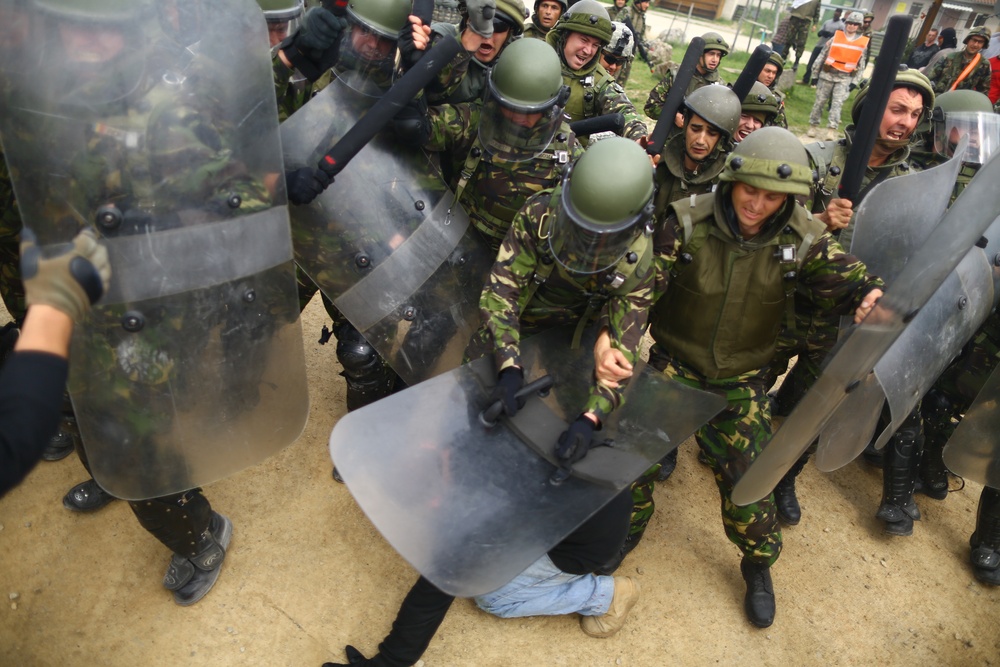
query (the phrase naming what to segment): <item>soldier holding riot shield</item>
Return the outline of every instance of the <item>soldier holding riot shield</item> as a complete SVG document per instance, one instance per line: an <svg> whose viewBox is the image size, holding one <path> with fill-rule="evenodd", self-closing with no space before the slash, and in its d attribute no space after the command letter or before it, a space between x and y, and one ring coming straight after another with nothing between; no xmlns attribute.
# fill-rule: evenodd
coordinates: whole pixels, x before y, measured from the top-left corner
<svg viewBox="0 0 1000 667"><path fill-rule="evenodd" d="M233 0L154 4L119 0L35 0L30 6L31 37L20 58L2 63L12 85L9 109L0 126L24 218L37 232L42 251L82 228L93 227L103 235L116 269L108 294L76 332L70 388L91 473L112 496L126 498L141 524L174 553L163 581L180 605L199 601L216 582L232 532L232 523L213 509L198 487L257 462L295 438L305 421L307 402L287 213L280 194L264 187L281 173L275 104L259 104L273 93L265 53L245 48L245 34L233 34L233 26L260 25L259 45L265 37L258 7ZM224 13L235 18L222 24L207 19Z"/></svg>

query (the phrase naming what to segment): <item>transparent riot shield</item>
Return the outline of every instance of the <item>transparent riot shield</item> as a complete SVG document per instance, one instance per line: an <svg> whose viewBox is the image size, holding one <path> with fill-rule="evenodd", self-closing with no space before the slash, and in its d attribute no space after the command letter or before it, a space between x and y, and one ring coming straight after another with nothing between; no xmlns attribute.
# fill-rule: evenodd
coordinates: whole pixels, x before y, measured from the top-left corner
<svg viewBox="0 0 1000 667"><path fill-rule="evenodd" d="M943 455L945 463L949 470L962 477L993 488L1000 488L1000 372L994 370L945 447Z"/></svg>
<svg viewBox="0 0 1000 667"><path fill-rule="evenodd" d="M873 405L882 406L887 400L891 418L889 425L877 435L876 448L882 448L916 406L935 381L991 312L993 299L993 282L991 268L981 248L973 248L876 364L864 387L850 393L835 413L821 435L815 463L823 471L834 471L855 459L870 441L876 425L869 423L873 416L876 422L879 413L870 411ZM868 420L857 418L867 413Z"/></svg>
<svg viewBox="0 0 1000 667"><path fill-rule="evenodd" d="M266 28L259 6L251 0L202 0L197 3L116 3L114 10L94 9L91 3L33 3L23 9L29 29L19 51L1 62L4 90L0 129L24 225L35 229L44 250L69 240L84 226L95 226L109 250L113 273L110 290L74 332L69 390L94 479L113 495L128 499L157 497L207 484L262 460L296 439L305 423L308 402L285 193L271 189L283 172Z"/></svg>
<svg viewBox="0 0 1000 667"><path fill-rule="evenodd" d="M841 338L817 381L780 428L734 488L733 501L744 506L766 496L816 437L848 394L860 387L879 360L991 224L1000 208L1000 190L994 186L1000 174L1000 161L994 159L982 169L902 269L884 296L862 324L851 329ZM910 175L887 180L871 191L866 201L882 188L896 189L898 200L922 195L912 191L907 185Z"/></svg>
<svg viewBox="0 0 1000 667"><path fill-rule="evenodd" d="M478 299L495 257L443 183L433 162L420 150L403 147L387 129L366 145L320 196L307 206L291 206L296 262L409 385L460 365L465 345L478 324ZM286 168L314 167L335 142L360 118L373 101L337 79L281 125Z"/></svg>
<svg viewBox="0 0 1000 667"><path fill-rule="evenodd" d="M527 380L550 374L555 384L547 397L531 399L515 418L488 429L479 419L496 381L493 360L481 359L343 416L330 437L331 455L360 507L394 548L437 587L456 596L473 596L497 589L560 541L662 457L726 406L720 396L684 387L639 362L627 390L626 401L594 436L610 444L593 448L562 484L552 485L557 437L579 413L593 378L592 337L578 349L570 350L573 328L552 330L522 342L522 360Z"/></svg>

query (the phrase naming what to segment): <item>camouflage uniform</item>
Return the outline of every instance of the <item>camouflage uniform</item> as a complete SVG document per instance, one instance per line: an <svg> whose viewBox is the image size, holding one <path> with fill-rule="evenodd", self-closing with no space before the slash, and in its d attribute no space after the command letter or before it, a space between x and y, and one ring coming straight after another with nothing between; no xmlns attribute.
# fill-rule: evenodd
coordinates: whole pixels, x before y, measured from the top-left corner
<svg viewBox="0 0 1000 667"><path fill-rule="evenodd" d="M560 325L596 321L608 329L612 345L623 353L630 363L635 363L645 327L648 311L652 303L655 273L652 261L637 268L632 280L626 282L627 292L610 288L608 279L618 267L591 274L572 274L552 257L542 226L558 214L560 189L542 191L531 198L517 215L502 245L480 303L483 324L470 345L469 357L475 358L492 352L498 371L518 364L520 338ZM592 411L602 419L621 404L621 390L610 389L595 382L582 411ZM552 265L551 272L541 285L529 290L542 264ZM646 244L651 240L646 237L640 237Z"/></svg>
<svg viewBox="0 0 1000 667"><path fill-rule="evenodd" d="M531 159L518 162L491 159L482 146L478 132L482 107L479 102L470 104L450 105L430 108L429 112L431 135L424 148L431 151L445 152L455 160L452 171L456 176L449 185L453 189L471 221L494 251L498 250L517 212L532 195L557 185L566 166L582 154L583 149L573 136L569 127L564 121L554 140L544 152Z"/></svg>
<svg viewBox="0 0 1000 667"><path fill-rule="evenodd" d="M778 110L774 117L765 125L770 126L775 126L787 129L788 125L785 110L784 94L776 90L772 90L778 101Z"/></svg>
<svg viewBox="0 0 1000 667"><path fill-rule="evenodd" d="M927 76L932 83L935 94L940 94L950 90L952 85L971 61L963 50L948 55L938 60L927 70ZM972 72L959 83L956 89L961 90L973 90L986 94L990 91L992 71L988 60L979 53L979 63Z"/></svg>
<svg viewBox="0 0 1000 667"><path fill-rule="evenodd" d="M22 322L26 313L26 308L24 290L20 275L20 256L19 245L20 241L21 221L8 169L0 148L0 295L13 319L17 322Z"/></svg>
<svg viewBox="0 0 1000 667"><path fill-rule="evenodd" d="M813 77L817 84L815 101L810 114L809 124L816 127L820 124L822 113L829 100L830 104L828 116L828 128L835 130L839 127L843 106L850 94L850 85L859 83L863 77L866 65L867 51L860 57L854 72L844 72L825 64L828 55L834 40L832 39L827 42L816 61L813 71Z"/></svg>
<svg viewBox="0 0 1000 667"><path fill-rule="evenodd" d="M645 123L621 87L600 64L598 55L591 64L578 71L573 71L564 65L563 70L564 82L571 87L571 97L565 108L566 113L572 122L607 114L621 113L625 119L624 138L637 139L647 135L648 131ZM546 40L560 51L552 36L556 31L552 30Z"/></svg>
<svg viewBox="0 0 1000 667"><path fill-rule="evenodd" d="M635 0L611 16L611 20L623 23L632 31L635 41L635 47L641 59L648 64L650 61L646 39L646 14L635 6ZM630 74L633 60L631 59L625 62L617 74L615 80L623 89L626 85Z"/></svg>
<svg viewBox="0 0 1000 667"><path fill-rule="evenodd" d="M781 538L772 496L742 508L730 502L732 487L758 454L771 433L766 366L774 354L778 329L788 316L789 288L781 276L787 272L780 262L770 260L778 244L801 244L806 232L818 236L800 260L795 285L791 288L814 309L839 314L850 314L870 290L881 286L881 281L868 275L865 265L846 253L821 224L795 204L789 203L781 214L787 220L766 236L746 241L735 237L718 198L730 196L728 189L676 202L663 212L655 241L659 297L650 316L650 331L655 343L650 355L650 364L684 384L717 392L729 400L729 407L695 434L714 472L722 500L723 521L727 535L751 562L769 565L779 558ZM707 225L699 248L687 245L700 234L694 230L685 242L685 228L696 230L699 225ZM646 485L651 514L652 482L649 475L636 486ZM739 303L755 304L753 312L731 310ZM686 315L708 308L717 308L698 317L699 324ZM723 280L720 293L710 283ZM688 261L676 261L689 252L694 256ZM632 532L641 529L634 514Z"/></svg>
<svg viewBox="0 0 1000 667"><path fill-rule="evenodd" d="M783 37L783 55L787 57L789 50L794 47L796 51L795 65L797 66L805 47L806 42L809 35L811 25L819 22L821 7L821 0L812 0L792 9L788 21L788 25Z"/></svg>
<svg viewBox="0 0 1000 667"><path fill-rule="evenodd" d="M455 104L480 99L485 89L489 65L479 61L468 51L461 49L451 62L446 65L424 90L430 105ZM432 26L432 39L447 35L460 39L459 27L451 24L435 23Z"/></svg>
<svg viewBox="0 0 1000 667"><path fill-rule="evenodd" d="M644 107L644 111L647 116L655 120L659 119L664 104L669 91L673 84L674 76L673 71L668 71L664 77L650 92ZM693 74L684 96L704 86L719 83L723 83L717 70L703 74L697 70Z"/></svg>
<svg viewBox="0 0 1000 667"><path fill-rule="evenodd" d="M776 414L786 416L805 392L818 378L823 360L836 341L839 334L839 319L822 313L813 312L805 303L798 303L798 296L794 329L784 328L779 337L778 350L771 365L774 380L786 371L790 358L798 356L796 363L782 385L775 407ZM805 204L813 213L821 213L837 191L849 150L854 128L852 124L845 130L845 139L835 142L821 142L805 146L812 165L820 177L820 183L812 200ZM861 186L860 201L870 188L888 178L907 174L914 168L909 161L910 147L901 147L878 167L867 167ZM847 235L842 233L844 244L848 245Z"/></svg>
<svg viewBox="0 0 1000 667"><path fill-rule="evenodd" d="M523 35L524 38L533 38L543 40L545 40L547 33L552 29L546 29L535 23L534 16L526 22Z"/></svg>

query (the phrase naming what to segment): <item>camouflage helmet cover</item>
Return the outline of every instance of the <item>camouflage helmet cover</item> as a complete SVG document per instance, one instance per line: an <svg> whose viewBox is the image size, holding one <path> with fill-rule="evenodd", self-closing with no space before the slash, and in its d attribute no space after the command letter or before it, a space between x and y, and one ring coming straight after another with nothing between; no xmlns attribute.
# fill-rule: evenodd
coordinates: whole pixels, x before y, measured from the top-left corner
<svg viewBox="0 0 1000 667"><path fill-rule="evenodd" d="M633 57L634 43L634 39L632 31L624 23L616 22L612 22L613 31L611 41L603 47L604 53L618 58L630 59Z"/></svg>
<svg viewBox="0 0 1000 667"><path fill-rule="evenodd" d="M853 11L848 14L844 21L846 23L854 23L859 25L863 24L864 17L862 13L858 11Z"/></svg>
<svg viewBox="0 0 1000 667"><path fill-rule="evenodd" d="M978 26L973 28L972 28L963 40L963 44L968 44L969 40L974 37L981 37L987 45L990 42L991 32L986 26Z"/></svg>

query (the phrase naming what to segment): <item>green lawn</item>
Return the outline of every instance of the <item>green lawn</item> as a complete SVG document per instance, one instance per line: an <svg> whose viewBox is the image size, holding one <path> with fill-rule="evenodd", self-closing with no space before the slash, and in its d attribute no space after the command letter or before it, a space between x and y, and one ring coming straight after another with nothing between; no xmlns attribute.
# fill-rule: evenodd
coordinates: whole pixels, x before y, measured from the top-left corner
<svg viewBox="0 0 1000 667"><path fill-rule="evenodd" d="M801 78L804 73L808 56L816 39L813 33L807 43L807 50L803 57L796 75L797 84L787 91L785 96L786 112L790 130L797 134L804 134L808 128L808 119L815 97L815 89L801 84ZM648 67L637 57L634 63L625 92L641 114L649 92L658 81L649 71ZM750 54L744 51L736 51L723 59L721 66L723 80L732 84L737 79L739 72L746 63ZM673 62L680 62L683 58L687 44L673 44ZM841 128L850 122L849 112L855 92L844 106Z"/></svg>

